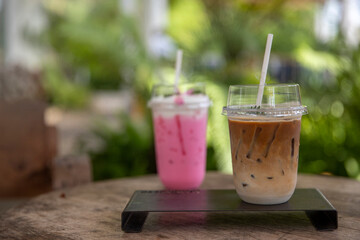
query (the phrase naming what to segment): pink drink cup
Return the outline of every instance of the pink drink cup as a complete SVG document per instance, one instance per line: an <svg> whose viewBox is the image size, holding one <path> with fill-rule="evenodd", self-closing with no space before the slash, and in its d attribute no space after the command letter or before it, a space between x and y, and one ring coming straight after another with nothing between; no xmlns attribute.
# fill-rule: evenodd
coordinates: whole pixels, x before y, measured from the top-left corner
<svg viewBox="0 0 360 240"><path fill-rule="evenodd" d="M206 133L209 101L206 95L200 94L185 94L160 98L153 97L149 104L152 107L156 155L157 171L160 178L165 187L169 189L191 189L198 188L204 179L206 167ZM171 85L171 89L175 88Z"/></svg>

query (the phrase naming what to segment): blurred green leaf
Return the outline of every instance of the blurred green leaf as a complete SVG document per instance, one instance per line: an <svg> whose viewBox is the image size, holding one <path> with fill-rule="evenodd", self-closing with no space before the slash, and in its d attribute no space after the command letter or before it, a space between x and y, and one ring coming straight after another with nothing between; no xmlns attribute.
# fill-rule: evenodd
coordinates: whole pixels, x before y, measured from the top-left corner
<svg viewBox="0 0 360 240"><path fill-rule="evenodd" d="M360 129L360 102L358 98L360 90L360 48L347 46L341 34L334 40L326 44L318 41L314 35L314 23L315 3L308 1L304 3L280 0L272 1L263 1L171 0L169 6L169 23L167 32L173 39L176 45L184 49L183 74L182 81L206 81L208 94L213 102L209 112L208 135L208 169L219 169L226 172L231 172L230 149L226 117L221 116L221 109L226 103L228 85L234 84L258 84L267 33L272 32L274 37L270 62L281 67L280 74L286 74L290 70L294 70L282 80L286 81L291 80L300 83L304 105L308 106L310 114L303 117L302 124L299 168L299 172L318 173L327 172L335 175L348 176L360 179L360 140L358 136ZM149 111L144 110L153 84L160 82L161 77L166 82L173 81L173 60L166 59L154 60L147 55L140 33L139 27L134 19L121 13L117 0L103 1L73 1L72 5L59 0L50 0L44 5L49 15L49 30L44 38L53 51L52 63L56 68L47 68L45 84L50 100L56 104L68 106L81 106L85 104L88 93L95 89L113 89L129 87L136 93L137 113L142 120L141 126L126 114L120 117L122 128L112 129L101 125L95 132L104 144L102 150L91 152L93 159L95 178L100 179L143 174L155 171L153 138L151 131L151 119ZM268 83L276 82L279 77L271 68L267 78Z"/></svg>

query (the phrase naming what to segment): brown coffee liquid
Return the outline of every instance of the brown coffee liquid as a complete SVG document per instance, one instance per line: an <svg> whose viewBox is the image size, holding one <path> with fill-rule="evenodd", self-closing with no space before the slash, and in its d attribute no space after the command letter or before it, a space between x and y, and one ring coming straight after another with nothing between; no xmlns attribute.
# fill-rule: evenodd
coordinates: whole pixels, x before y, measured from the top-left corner
<svg viewBox="0 0 360 240"><path fill-rule="evenodd" d="M257 199L258 203L265 204L272 199L276 202L277 198L281 199L287 196L291 196L295 188L297 177L297 173L299 149L299 143L301 123L301 119L277 121L244 121L236 119L229 119L229 125L233 168L235 185L239 195L247 196ZM261 199L265 199L263 203Z"/></svg>

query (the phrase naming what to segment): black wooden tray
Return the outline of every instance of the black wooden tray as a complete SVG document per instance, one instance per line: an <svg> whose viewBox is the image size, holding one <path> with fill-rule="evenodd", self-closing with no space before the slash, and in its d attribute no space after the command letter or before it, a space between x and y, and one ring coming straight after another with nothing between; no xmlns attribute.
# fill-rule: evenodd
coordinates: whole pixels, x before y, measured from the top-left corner
<svg viewBox="0 0 360 240"><path fill-rule="evenodd" d="M318 189L296 189L291 199L286 203L274 205L258 205L246 203L240 199L235 190L191 190L179 191L171 190L149 191L139 190L141 191L135 191L122 213L122 230L125 232L141 232L144 223L149 212L229 212L259 211L268 212L275 211L282 212L305 211L310 220L317 230L332 230L337 229L338 225L337 216L337 211Z"/></svg>

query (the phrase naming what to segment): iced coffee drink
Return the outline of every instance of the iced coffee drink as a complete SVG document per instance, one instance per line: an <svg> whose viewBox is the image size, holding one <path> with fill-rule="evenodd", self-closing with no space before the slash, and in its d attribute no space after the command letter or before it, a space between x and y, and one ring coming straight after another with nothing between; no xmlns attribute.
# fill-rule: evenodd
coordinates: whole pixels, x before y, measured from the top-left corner
<svg viewBox="0 0 360 240"><path fill-rule="evenodd" d="M238 193L243 200L249 202L263 204L268 204L281 202L285 202L290 198L294 191L297 177L299 138L300 128L300 119L269 121L264 120L256 121L244 121L240 119L233 118L228 120L229 124L234 180Z"/></svg>
<svg viewBox="0 0 360 240"><path fill-rule="evenodd" d="M210 104L209 98L204 93L204 84L187 84L185 85L179 85L180 91L175 90L173 85L158 86L154 89L152 98L149 104L152 109L155 140L157 171L161 181L169 189L191 189L198 188L204 179L206 166L206 133L208 114L208 108Z"/></svg>
<svg viewBox="0 0 360 240"><path fill-rule="evenodd" d="M264 103L259 107L251 104L256 93L257 86L236 86L230 88L229 105L224 108L224 112L228 117L234 182L236 190L241 199L247 202L257 204L276 204L288 201L292 195L296 187L299 151L301 120L301 116L306 113L306 107L301 106L299 90L297 85L267 85L265 88Z"/></svg>

